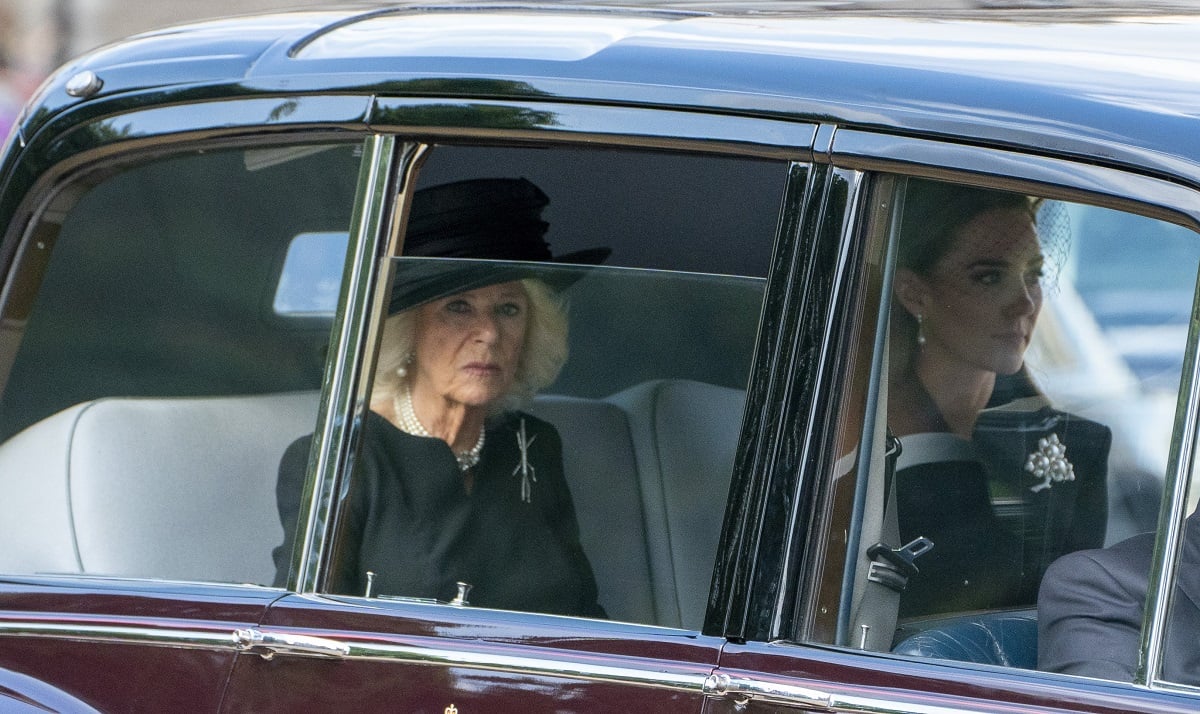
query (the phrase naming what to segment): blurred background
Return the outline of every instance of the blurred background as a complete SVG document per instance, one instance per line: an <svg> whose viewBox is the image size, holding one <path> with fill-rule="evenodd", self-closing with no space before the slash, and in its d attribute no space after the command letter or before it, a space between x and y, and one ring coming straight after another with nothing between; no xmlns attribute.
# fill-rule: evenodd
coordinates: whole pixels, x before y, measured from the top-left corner
<svg viewBox="0 0 1200 714"><path fill-rule="evenodd" d="M339 4L337 0L0 0L0 139L5 135L20 106L50 72L73 57L103 44L143 31L204 18L251 13L264 10Z"/></svg>

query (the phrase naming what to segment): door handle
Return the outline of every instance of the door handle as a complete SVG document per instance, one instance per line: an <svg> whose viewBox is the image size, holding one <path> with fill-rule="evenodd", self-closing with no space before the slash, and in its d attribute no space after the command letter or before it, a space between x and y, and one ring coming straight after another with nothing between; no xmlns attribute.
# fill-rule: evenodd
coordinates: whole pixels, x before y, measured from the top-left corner
<svg viewBox="0 0 1200 714"><path fill-rule="evenodd" d="M305 635L266 631L255 628L246 628L235 631L234 636L235 645L239 651L257 653L265 659L270 659L277 654L292 654L331 657L347 657L350 653L350 645L327 638Z"/></svg>

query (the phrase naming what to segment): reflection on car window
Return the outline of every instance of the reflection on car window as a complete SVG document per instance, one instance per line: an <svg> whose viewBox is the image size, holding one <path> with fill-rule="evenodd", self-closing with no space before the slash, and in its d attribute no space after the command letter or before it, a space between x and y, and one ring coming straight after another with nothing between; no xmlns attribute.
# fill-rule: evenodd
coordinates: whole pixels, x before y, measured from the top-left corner
<svg viewBox="0 0 1200 714"><path fill-rule="evenodd" d="M282 316L333 316L340 286L342 267L342 259L345 254L349 235L343 232L305 233L295 236L289 245L275 292L273 307L276 313Z"/></svg>
<svg viewBox="0 0 1200 714"><path fill-rule="evenodd" d="M279 319L270 304L289 242L297 234L345 233L349 229L360 158L357 143L247 149L196 150L134 165L106 167L100 179L82 179L69 188L36 227L18 268L25 292L5 305L1 370L5 376L0 413L0 573L68 573L269 584L275 574L270 554L282 531L273 518L278 461L288 443L314 427L329 321L313 320L300 325ZM325 258L344 264L345 243Z"/></svg>
<svg viewBox="0 0 1200 714"><path fill-rule="evenodd" d="M855 579L856 601L864 604L848 621L866 629L899 617L894 641L873 645L903 654L1078 673L1130 681L1133 674L1112 664L1114 647L1093 639L1061 645L1065 618L1096 614L1100 597L1083 582L1064 583L1063 573L1098 572L1108 549L1127 554L1131 535L1154 543L1200 251L1194 234L1178 226L1114 210L944 182L904 179L891 298L886 424L901 446L890 484L869 492L862 549L879 542L911 560L915 571L887 566L899 575L904 591L872 599L872 578ZM1129 662L1136 662L1141 601L1123 633L1133 644ZM1147 279L1146 262L1161 263L1160 280ZM1145 583L1149 560L1128 571ZM1087 671L1079 663L1096 658L1107 660ZM1176 667L1189 660L1168 652ZM1058 601L1047 608L1046 590Z"/></svg>

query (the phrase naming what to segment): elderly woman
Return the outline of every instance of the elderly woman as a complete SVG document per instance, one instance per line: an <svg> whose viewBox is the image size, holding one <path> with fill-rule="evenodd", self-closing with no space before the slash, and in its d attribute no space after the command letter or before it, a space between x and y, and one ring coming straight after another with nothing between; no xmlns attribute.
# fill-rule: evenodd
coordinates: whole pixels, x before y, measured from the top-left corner
<svg viewBox="0 0 1200 714"><path fill-rule="evenodd" d="M1043 241L1038 232L1037 203L1022 195L939 182L910 180L906 197L894 285L891 373L889 380L888 423L903 445L896 472L897 513L903 542L926 535L935 545L915 562L920 570L901 598L901 616L998 607L1032 606L1044 568L1065 552L1101 546L1105 536L1107 458L1111 436L1109 428L1053 408L1028 377L1023 361L1042 305Z"/></svg>
<svg viewBox="0 0 1200 714"><path fill-rule="evenodd" d="M460 595L460 583L470 586L466 596L471 605L548 613L603 616L592 571L580 544L573 502L563 473L560 437L552 425L519 410L520 405L554 380L566 357L566 314L546 273L504 265L453 267L431 264L398 276L382 338L374 388L362 435L362 446L342 508L331 590L351 594L373 593L450 600ZM539 216L548 199L537 187L525 180L483 179L432 187L415 193L404 254L552 262L596 262L606 251L553 258L542 236L547 227ZM283 457L278 498L287 538L275 552L279 581L286 575L309 444L307 437L292 445Z"/></svg>

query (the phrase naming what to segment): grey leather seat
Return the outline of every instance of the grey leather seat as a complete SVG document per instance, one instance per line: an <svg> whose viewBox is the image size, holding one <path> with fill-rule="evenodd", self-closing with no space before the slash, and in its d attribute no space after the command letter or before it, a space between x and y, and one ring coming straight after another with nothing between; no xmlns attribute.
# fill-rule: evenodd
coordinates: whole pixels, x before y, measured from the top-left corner
<svg viewBox="0 0 1200 714"><path fill-rule="evenodd" d="M50 572L269 584L275 575L270 547L282 540L274 488L279 458L289 442L313 429L317 407L316 392L257 396L210 398L106 398L73 406L22 431L0 447L0 572Z"/></svg>
<svg viewBox="0 0 1200 714"><path fill-rule="evenodd" d="M318 405L317 392L252 396L200 398L106 398L74 406L26 429L0 448L0 573L60 572L203 581L270 584L275 576L271 551L283 538L274 495L279 459L288 444L313 429ZM565 471L574 496L583 544L595 570L602 604L613 619L695 629L702 625L745 399L741 391L685 380L647 381L604 400L541 395L530 410L554 424L563 438Z"/></svg>
<svg viewBox="0 0 1200 714"><path fill-rule="evenodd" d="M663 380L643 383L608 398L625 410L630 422L644 509L647 517L647 545L654 584L658 622L698 630L703 624L746 398L743 391L687 380Z"/></svg>
<svg viewBox="0 0 1200 714"><path fill-rule="evenodd" d="M557 396L541 396L535 400L529 411L556 426L563 441L564 469L576 508L581 540L597 581L600 602L610 618L633 622L659 622L651 582L650 562L646 550L646 522L628 418L619 407L602 400Z"/></svg>
<svg viewBox="0 0 1200 714"><path fill-rule="evenodd" d="M743 391L687 380L653 380L600 400L565 397L538 397L530 411L556 425L564 443L564 466L576 505L583 544L597 577L601 603L614 619L699 630L703 622L743 412Z"/></svg>

